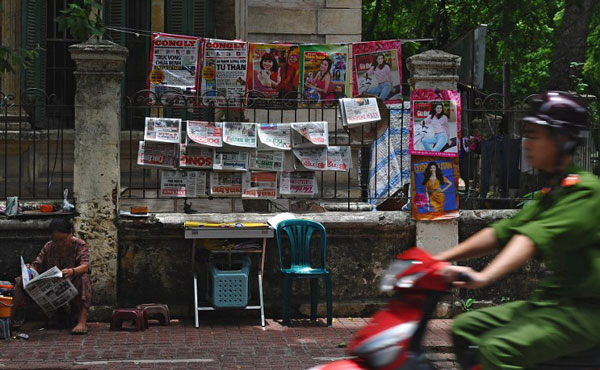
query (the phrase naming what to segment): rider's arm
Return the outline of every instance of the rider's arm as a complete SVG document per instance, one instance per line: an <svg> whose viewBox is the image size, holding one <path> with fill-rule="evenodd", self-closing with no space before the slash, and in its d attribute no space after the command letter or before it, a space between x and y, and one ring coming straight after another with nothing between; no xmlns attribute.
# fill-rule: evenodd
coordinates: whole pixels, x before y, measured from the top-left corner
<svg viewBox="0 0 600 370"><path fill-rule="evenodd" d="M436 259L446 261L459 261L484 256L493 252L498 248L498 240L495 231L489 227L478 232L456 246L441 253L435 256Z"/></svg>

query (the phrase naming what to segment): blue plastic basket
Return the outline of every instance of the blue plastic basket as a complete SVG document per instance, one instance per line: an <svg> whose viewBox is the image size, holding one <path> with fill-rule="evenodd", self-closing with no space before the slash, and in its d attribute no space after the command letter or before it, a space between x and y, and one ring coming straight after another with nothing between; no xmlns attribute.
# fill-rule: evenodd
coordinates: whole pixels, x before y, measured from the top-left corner
<svg viewBox="0 0 600 370"><path fill-rule="evenodd" d="M248 303L248 278L250 267L250 258L246 256L243 260L232 263L239 266L241 263L241 268L236 270L226 270L219 268L218 264L212 261L208 263L208 273L209 277L207 293L207 299L216 307L228 308L231 307L245 307Z"/></svg>

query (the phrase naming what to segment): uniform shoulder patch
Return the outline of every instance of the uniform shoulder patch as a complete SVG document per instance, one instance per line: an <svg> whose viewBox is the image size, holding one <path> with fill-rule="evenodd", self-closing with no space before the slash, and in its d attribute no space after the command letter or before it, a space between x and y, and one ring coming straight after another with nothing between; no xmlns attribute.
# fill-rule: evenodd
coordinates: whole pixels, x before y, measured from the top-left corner
<svg viewBox="0 0 600 370"><path fill-rule="evenodd" d="M570 187L575 185L579 183L581 179L580 175L574 174L570 174L561 180L561 187Z"/></svg>

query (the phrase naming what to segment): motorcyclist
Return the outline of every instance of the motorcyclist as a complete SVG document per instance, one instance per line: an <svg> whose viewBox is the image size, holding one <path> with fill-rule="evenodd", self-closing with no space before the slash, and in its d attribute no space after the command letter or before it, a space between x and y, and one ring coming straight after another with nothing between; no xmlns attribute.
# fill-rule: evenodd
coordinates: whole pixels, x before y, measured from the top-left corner
<svg viewBox="0 0 600 370"><path fill-rule="evenodd" d="M482 369L524 369L552 359L591 348L600 343L600 230L600 183L595 176L574 166L573 155L583 136L589 129L589 114L580 101L573 95L562 92L547 92L533 98L530 112L524 117L526 138L523 145L529 164L547 174L549 187L543 189L539 200L530 204L513 217L495 223L448 250L435 257L445 261L459 261L486 255L501 249L490 263L479 272L465 266L449 266L442 271L443 275L457 287L478 288L487 286L525 264L531 258L539 254L551 274L541 280L529 301L518 301L465 313L455 318L452 331L457 359L464 369L475 363ZM466 272L472 279L468 282L454 281L460 272Z"/></svg>

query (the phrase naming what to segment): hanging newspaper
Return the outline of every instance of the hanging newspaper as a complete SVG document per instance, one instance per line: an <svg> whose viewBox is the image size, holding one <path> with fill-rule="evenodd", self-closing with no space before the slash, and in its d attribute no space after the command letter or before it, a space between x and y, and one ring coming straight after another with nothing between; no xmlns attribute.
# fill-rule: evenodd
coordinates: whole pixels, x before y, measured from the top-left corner
<svg viewBox="0 0 600 370"><path fill-rule="evenodd" d="M277 172L247 172L243 173L242 194L242 198L251 199L277 199Z"/></svg>
<svg viewBox="0 0 600 370"><path fill-rule="evenodd" d="M177 167L178 159L178 151L179 145L175 144L154 142L149 142L139 141L139 146L137 164L141 166L174 169Z"/></svg>
<svg viewBox="0 0 600 370"><path fill-rule="evenodd" d="M213 158L214 156L213 149L193 146L185 144L180 144L179 168L196 169L212 169Z"/></svg>
<svg viewBox="0 0 600 370"><path fill-rule="evenodd" d="M222 147L222 122L191 121L187 121L187 129L186 144L198 144L211 147Z"/></svg>
<svg viewBox="0 0 600 370"><path fill-rule="evenodd" d="M343 171L347 172L352 166L352 161L351 150L350 146L331 146L327 148L327 164L326 169L336 171Z"/></svg>
<svg viewBox="0 0 600 370"><path fill-rule="evenodd" d="M254 170L277 171L283 171L283 167L285 154L283 151L251 151L249 154L249 168Z"/></svg>
<svg viewBox="0 0 600 370"><path fill-rule="evenodd" d="M291 125L288 123L262 123L257 125L258 137L259 141L257 146L259 150L271 150L275 149L282 150L291 150Z"/></svg>
<svg viewBox="0 0 600 370"><path fill-rule="evenodd" d="M213 170L223 170L246 171L248 168L248 152L242 151L229 151L221 149L215 149L213 165Z"/></svg>
<svg viewBox="0 0 600 370"><path fill-rule="evenodd" d="M293 152L296 159L294 166L296 170L326 170L327 156L327 148L323 147L318 147L316 148L307 148L293 149Z"/></svg>
<svg viewBox="0 0 600 370"><path fill-rule="evenodd" d="M247 43L242 41L234 41L211 39L205 39L201 89L202 102L206 105L213 101L216 107L225 107L242 108L242 104L246 88L247 60Z"/></svg>
<svg viewBox="0 0 600 370"><path fill-rule="evenodd" d="M230 122L223 122L223 142L230 145L247 148L256 148L256 123Z"/></svg>
<svg viewBox="0 0 600 370"><path fill-rule="evenodd" d="M47 316L51 316L53 312L60 307L66 304L78 295L78 291L69 279L64 279L61 270L56 266L49 269L42 274L38 274L34 269L28 268L25 264L21 255L21 268L23 288L28 294L42 309Z"/></svg>
<svg viewBox="0 0 600 370"><path fill-rule="evenodd" d="M318 193L317 181L316 180L315 173L311 171L299 171L289 172L285 171L281 173L280 188L280 194L292 196L313 196Z"/></svg>
<svg viewBox="0 0 600 370"><path fill-rule="evenodd" d="M221 172L211 172L210 181L210 194L213 196L236 197L241 196L242 192L242 181L243 173Z"/></svg>
<svg viewBox="0 0 600 370"><path fill-rule="evenodd" d="M201 47L202 40L196 37L185 36L160 33L155 33L153 36L152 48L150 58L150 64L152 69L148 77L147 84L149 90L157 96L151 96L151 101L156 102L166 93L180 94L186 97L195 97L197 92L197 72L199 69L199 51ZM184 105L185 101L182 99L175 99L176 105Z"/></svg>
<svg viewBox="0 0 600 370"><path fill-rule="evenodd" d="M345 98L339 100L340 110L344 127L349 127L349 128L361 126L362 124L380 121L381 117L376 98Z"/></svg>
<svg viewBox="0 0 600 370"><path fill-rule="evenodd" d="M386 40L384 41L375 41L355 43L352 44L353 61L352 73L353 83L353 96L364 94L375 95L380 99L388 103L400 103L402 100L401 80L402 82L401 51L402 40Z"/></svg>
<svg viewBox="0 0 600 370"><path fill-rule="evenodd" d="M145 117L145 125L144 140L149 141L180 144L181 119L175 118L159 118Z"/></svg>
<svg viewBox="0 0 600 370"><path fill-rule="evenodd" d="M160 196L178 198L176 197L193 198L202 197L206 196L206 172L200 171L161 171L161 179Z"/></svg>
<svg viewBox="0 0 600 370"><path fill-rule="evenodd" d="M328 146L328 123L324 121L317 121L315 122L299 122L291 124L292 130L292 146L295 148L302 148L318 146Z"/></svg>

